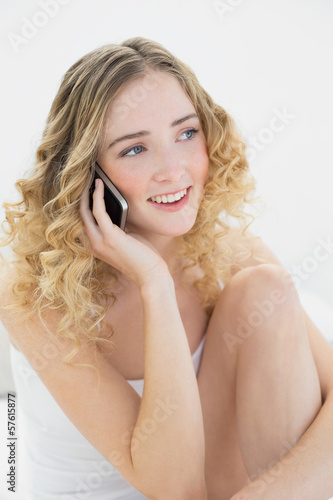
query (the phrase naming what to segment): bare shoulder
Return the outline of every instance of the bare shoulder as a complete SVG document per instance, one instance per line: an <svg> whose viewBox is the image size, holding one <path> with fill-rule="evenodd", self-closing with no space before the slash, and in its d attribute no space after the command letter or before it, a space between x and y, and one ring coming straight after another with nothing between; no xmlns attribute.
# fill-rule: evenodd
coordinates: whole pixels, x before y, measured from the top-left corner
<svg viewBox="0 0 333 500"><path fill-rule="evenodd" d="M232 274L234 274L241 269L252 266L256 266L262 264L271 264L282 265L274 253L264 242L261 237L257 236L249 231L243 233L235 229L231 229L225 240L232 252L233 258Z"/></svg>

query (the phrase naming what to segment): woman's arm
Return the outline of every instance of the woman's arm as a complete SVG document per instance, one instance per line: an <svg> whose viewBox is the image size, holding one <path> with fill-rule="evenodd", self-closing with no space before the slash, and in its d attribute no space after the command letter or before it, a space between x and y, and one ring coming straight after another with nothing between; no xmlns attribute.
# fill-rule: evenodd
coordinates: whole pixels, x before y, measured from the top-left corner
<svg viewBox="0 0 333 500"><path fill-rule="evenodd" d="M87 204L87 199L83 198L81 209L87 235L94 255L128 276L139 288L143 305L144 323L144 390L138 415L131 438L130 450L133 468L137 476L145 479L148 491L156 492L154 498L205 499L206 495L204 472L204 433L198 386L187 339L178 308L173 281L166 264L156 252L133 235L126 234L113 224L105 211L103 196L103 185L99 182L94 193L94 205L93 212L98 225L94 221Z"/></svg>
<svg viewBox="0 0 333 500"><path fill-rule="evenodd" d="M143 286L141 290L144 314L144 334L145 338L144 355L144 389L139 413L132 440L132 453L133 465L137 472L152 478L165 494L164 498L175 498L202 499L206 498L204 472L204 434L200 400L196 378L188 343L179 313L171 277L160 275L158 279ZM154 415L158 416L160 402L169 407L163 417L154 419ZM146 429L146 438L140 441L140 434ZM155 423L151 424L153 418Z"/></svg>

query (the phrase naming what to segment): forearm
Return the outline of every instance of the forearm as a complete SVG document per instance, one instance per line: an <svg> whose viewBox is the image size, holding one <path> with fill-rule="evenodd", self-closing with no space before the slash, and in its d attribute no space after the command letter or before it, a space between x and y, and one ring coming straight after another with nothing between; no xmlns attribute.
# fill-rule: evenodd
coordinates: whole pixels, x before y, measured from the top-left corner
<svg viewBox="0 0 333 500"><path fill-rule="evenodd" d="M186 335L177 305L173 281L170 276L164 273L159 279L142 288L141 293L143 303L145 344L144 351L144 390L140 409L136 425L134 429L131 449L133 465L136 470L149 475L164 491L167 486L171 492L178 491L191 485L197 492L196 485L204 485L204 435L201 408L197 382Z"/></svg>
<svg viewBox="0 0 333 500"><path fill-rule="evenodd" d="M247 486L233 496L231 500L300 500L326 500L333 495L333 391L327 398L317 417L298 442L280 461L263 473Z"/></svg>

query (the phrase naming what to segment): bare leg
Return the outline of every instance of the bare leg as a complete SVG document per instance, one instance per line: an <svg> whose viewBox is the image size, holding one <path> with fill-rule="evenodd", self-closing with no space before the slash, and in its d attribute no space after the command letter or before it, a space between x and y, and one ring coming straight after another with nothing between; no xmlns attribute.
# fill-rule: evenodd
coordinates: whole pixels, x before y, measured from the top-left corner
<svg viewBox="0 0 333 500"><path fill-rule="evenodd" d="M242 317L247 324L252 318L253 329L250 335L238 349L237 378L237 422L243 459L250 475L258 475L262 469L267 469L272 462L278 461L301 436L314 419L321 406L321 396L318 376L307 336L304 314L301 308L294 285L284 279L280 268L276 266L261 266L257 269L248 270L247 288L242 288L242 298L238 297ZM262 313L254 315L253 311Z"/></svg>
<svg viewBox="0 0 333 500"><path fill-rule="evenodd" d="M245 484L246 478L242 464L242 460L251 479L278 461L299 438L314 419L321 405L319 380L308 341L303 312L299 303L296 291L278 266L263 265L243 270L235 275L223 291L210 322L198 381L203 410L206 442L206 475L209 500L228 498Z"/></svg>

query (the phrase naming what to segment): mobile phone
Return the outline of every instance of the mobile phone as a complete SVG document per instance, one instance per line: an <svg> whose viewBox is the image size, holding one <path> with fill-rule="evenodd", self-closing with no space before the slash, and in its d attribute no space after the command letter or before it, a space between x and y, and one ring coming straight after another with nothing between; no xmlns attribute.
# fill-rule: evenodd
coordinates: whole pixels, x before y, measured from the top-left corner
<svg viewBox="0 0 333 500"><path fill-rule="evenodd" d="M126 200L99 165L96 161L95 166L95 171L94 178L91 185L89 195L90 209L92 209L93 201L93 197L92 197L95 187L95 180L100 178L103 182L104 186L104 198L106 210L111 219L113 223L120 227L123 230L125 230L126 221L128 212L128 204Z"/></svg>

